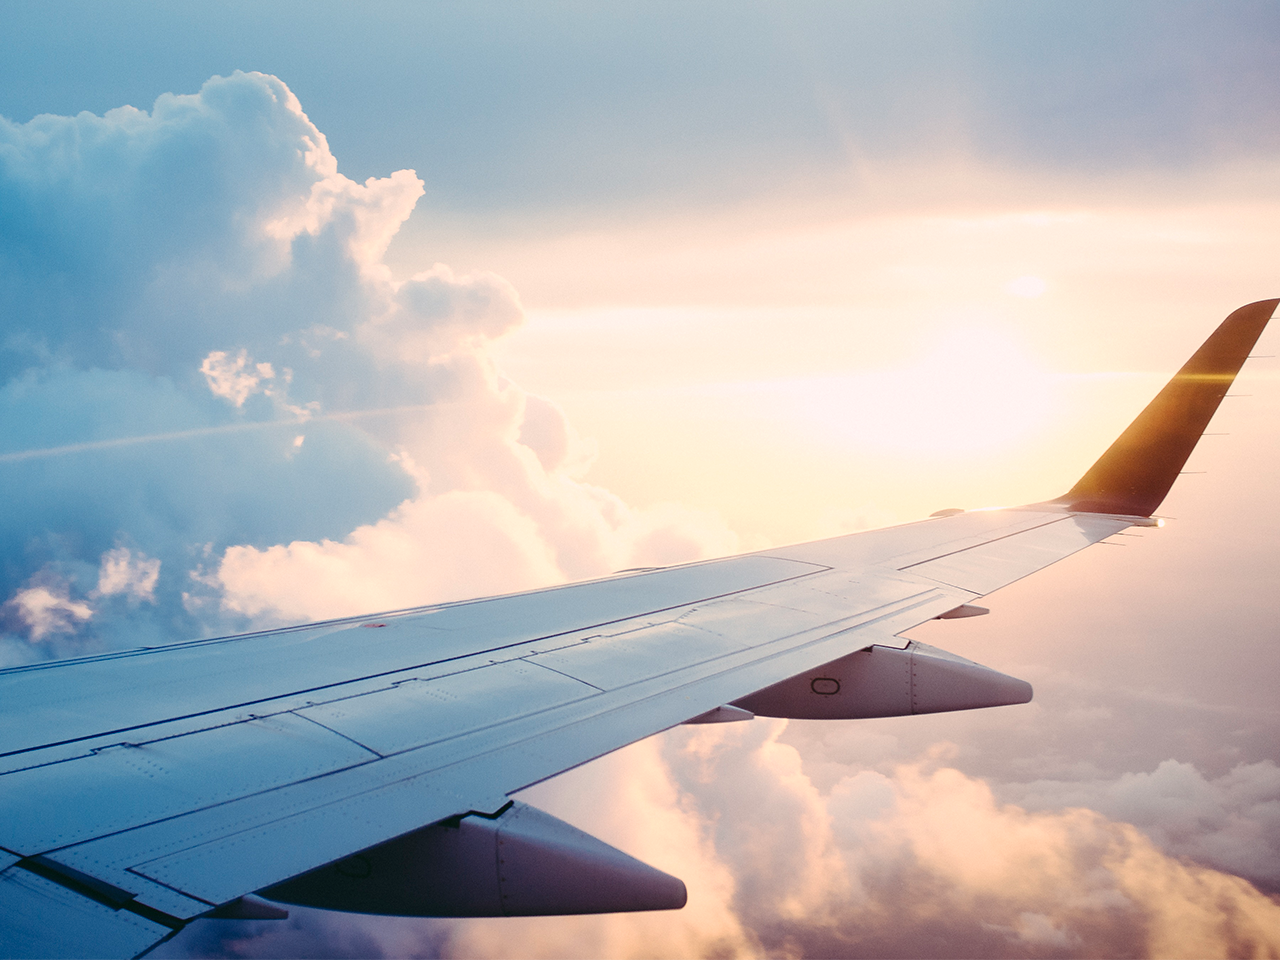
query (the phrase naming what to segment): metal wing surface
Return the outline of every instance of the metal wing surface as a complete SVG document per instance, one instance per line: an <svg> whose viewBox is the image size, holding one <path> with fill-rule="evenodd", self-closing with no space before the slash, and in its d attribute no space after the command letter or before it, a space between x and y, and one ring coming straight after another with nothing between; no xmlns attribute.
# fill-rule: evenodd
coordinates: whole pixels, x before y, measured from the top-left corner
<svg viewBox="0 0 1280 960"><path fill-rule="evenodd" d="M0 671L0 952L10 956L130 956L146 950L197 916L269 916L271 907L244 896L260 890L277 900L387 913L558 913L680 905L683 886L562 823L507 799L516 791L681 722L770 715L851 717L962 708L1030 699L1026 684L898 636L933 617L981 611L965 604L1137 523L1146 525L1278 302L1272 299L1236 311L1071 492L1053 503L942 516L898 527L701 563L636 572L545 590ZM430 884L430 857L466 876L474 843L482 874L489 844L502 842L494 888L458 906L456 891L400 897L406 883ZM361 894L329 870L354 856L392 872ZM555 892L538 873L540 862L581 870L581 888ZM526 860L502 866L502 849L527 851Z"/></svg>

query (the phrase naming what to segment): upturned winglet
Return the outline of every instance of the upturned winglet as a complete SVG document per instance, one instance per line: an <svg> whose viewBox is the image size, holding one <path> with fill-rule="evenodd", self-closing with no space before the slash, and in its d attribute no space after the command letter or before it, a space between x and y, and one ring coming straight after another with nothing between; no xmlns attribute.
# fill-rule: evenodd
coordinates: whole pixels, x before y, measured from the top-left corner
<svg viewBox="0 0 1280 960"><path fill-rule="evenodd" d="M1166 496L1280 301L1272 299L1247 304L1231 313L1178 372L1068 493L1054 500L1075 511L1149 517Z"/></svg>

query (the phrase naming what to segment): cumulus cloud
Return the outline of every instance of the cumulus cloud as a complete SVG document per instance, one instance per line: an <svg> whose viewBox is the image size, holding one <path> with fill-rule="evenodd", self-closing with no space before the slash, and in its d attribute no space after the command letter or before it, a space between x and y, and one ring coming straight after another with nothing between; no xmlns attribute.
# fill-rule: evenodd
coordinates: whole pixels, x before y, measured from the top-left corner
<svg viewBox="0 0 1280 960"><path fill-rule="evenodd" d="M644 918L611 917L573 943L547 928L528 950L531 955L591 956L606 928L629 925L628 938L613 932L614 956L678 955L795 956L1267 956L1280 949L1280 904L1240 878L1171 854L1133 825L1083 807L1036 810L998 801L988 784L957 769L946 746L884 772L850 769L828 790L819 789L805 773L799 752L778 740L786 721L758 721L726 727L681 729L662 738L658 755L636 751L626 767L601 765L531 798L669 869L678 865L720 912L719 925L673 915L664 934L680 931L679 950ZM445 955L509 956L513 942L500 927L468 921ZM641 789L644 805L623 807L631 827L613 825L616 812L595 802L601 791L626 798L652 781L672 785L666 790ZM648 828L683 837L681 858L645 841Z"/></svg>
<svg viewBox="0 0 1280 960"><path fill-rule="evenodd" d="M1126 772L1117 778L1070 781L1043 780L1003 786L1002 793L1030 809L1051 809L1062 806L1083 806L1139 827L1164 851L1246 877L1269 892L1280 892L1280 769L1272 760L1239 764L1219 777L1208 777L1192 764L1168 758L1151 771Z"/></svg>
<svg viewBox="0 0 1280 960"><path fill-rule="evenodd" d="M1033 813L1016 806L997 804L989 786L954 769L915 765L902 768L889 780L875 774L854 775L832 792L831 810L842 840L856 851L863 867L861 880L867 899L854 915L879 914L913 930L906 942L926 930L949 946L946 952L1025 956L1070 953L1078 955L1217 956L1276 951L1280 907L1242 879L1169 857L1137 829L1082 808ZM874 933L888 944L903 937L885 923ZM867 803L883 805L881 815L865 819ZM848 940L848 934L835 929L828 936Z"/></svg>
<svg viewBox="0 0 1280 960"><path fill-rule="evenodd" d="M519 295L504 278L482 271L460 274L439 262L397 279L381 257L424 190L412 170L358 183L343 175L326 141L284 83L271 76L239 73L207 82L197 95L163 95L153 106L0 125L0 305L14 321L0 340L0 412L16 426L3 442L24 456L0 463L0 486L26 509L5 514L3 594L42 637L80 633L90 647L158 640L161 631L200 633L543 585L626 567L691 559L736 545L716 518L668 505L639 510L578 479L591 454L551 402L530 396L499 373L485 346L523 321ZM31 574L55 569L70 592L17 594Z"/></svg>
<svg viewBox="0 0 1280 960"><path fill-rule="evenodd" d="M396 287L383 312L357 327L357 335L376 354L393 362L425 363L442 358L457 350L476 346L517 326L523 320L523 311L514 288L498 275L486 272L475 272L459 277L446 265L437 263L429 270L418 273Z"/></svg>
<svg viewBox="0 0 1280 960"><path fill-rule="evenodd" d="M217 572L228 607L253 617L272 611L287 620L320 619L409 606L426 598L442 600L462 599L477 593L509 592L553 582L560 577L554 557L533 521L502 497L490 491L455 491L438 496L410 501L376 524L359 527L342 543L300 541L259 550L249 546L228 547Z"/></svg>
<svg viewBox="0 0 1280 960"><path fill-rule="evenodd" d="M248 397L259 391L261 382L273 379L275 375L270 363L252 364L248 359L246 351L242 349L235 357L230 357L226 351L211 351L202 361L200 368L212 393L229 401L237 408L242 407Z"/></svg>
<svg viewBox="0 0 1280 960"><path fill-rule="evenodd" d="M101 558L96 593L103 596L122 594L136 600L155 602L154 590L159 577L161 561L139 553L135 555L129 548L121 546L104 553Z"/></svg>
<svg viewBox="0 0 1280 960"><path fill-rule="evenodd" d="M759 720L746 724L679 729L532 788L521 797L686 880L691 900L681 913L500 920L414 920L326 916L303 911L287 924L240 926L231 933L214 923L195 926L167 948L171 956L213 953L236 956L325 955L324 935L371 956L509 957L786 956L979 956L1006 957L1100 956L1211 957L1274 955L1280 948L1280 903L1237 876L1167 852L1135 825L1079 806L1038 810L999 801L988 784L954 767L954 750L943 745L886 771L850 769L827 790L807 777L800 754L779 739L787 722Z"/></svg>
<svg viewBox="0 0 1280 960"><path fill-rule="evenodd" d="M44 640L52 635L73 633L79 626L93 617L93 608L86 602L69 597L69 585L64 581L53 579L48 582L34 584L17 591L7 603L18 620L25 626L32 641L37 642Z"/></svg>

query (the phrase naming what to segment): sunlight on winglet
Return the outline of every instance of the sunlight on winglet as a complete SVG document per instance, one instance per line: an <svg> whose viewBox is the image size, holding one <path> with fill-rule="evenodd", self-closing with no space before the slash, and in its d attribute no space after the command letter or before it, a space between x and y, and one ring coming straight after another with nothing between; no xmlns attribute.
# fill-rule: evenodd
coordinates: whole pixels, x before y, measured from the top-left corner
<svg viewBox="0 0 1280 960"><path fill-rule="evenodd" d="M1248 304L1232 312L1074 487L1054 502L1079 512L1149 517L1163 501L1279 303L1278 298Z"/></svg>

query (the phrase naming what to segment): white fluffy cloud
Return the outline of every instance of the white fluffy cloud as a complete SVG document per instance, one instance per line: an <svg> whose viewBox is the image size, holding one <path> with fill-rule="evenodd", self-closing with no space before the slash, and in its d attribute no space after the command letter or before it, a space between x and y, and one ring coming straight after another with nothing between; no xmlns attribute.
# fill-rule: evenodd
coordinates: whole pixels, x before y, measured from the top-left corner
<svg viewBox="0 0 1280 960"><path fill-rule="evenodd" d="M70 598L68 584L54 580L48 583L36 584L18 590L6 604L26 628L31 641L39 643L52 635L73 633L80 625L92 619L94 611L88 603Z"/></svg>
<svg viewBox="0 0 1280 960"><path fill-rule="evenodd" d="M411 170L357 183L347 177L292 93L276 77L241 73L207 82L197 95L162 95L149 112L127 107L98 116L41 116L26 124L0 123L0 303L16 321L0 342L4 418L18 425L6 442L36 456L0 466L0 482L12 502L29 502L5 520L8 581L2 586L30 636L61 637L61 646L27 650L8 642L9 660L132 642L178 624L190 634L530 587L637 565L690 559L733 546L733 538L716 519L669 506L639 511L576 478L589 455L556 408L500 376L485 345L523 321L522 306L512 285L490 272L458 274L439 262L398 280L381 257L424 189ZM22 585L41 568L58 576L62 592Z"/></svg>
<svg viewBox="0 0 1280 960"><path fill-rule="evenodd" d="M124 595L133 599L155 602L154 590L159 577L161 561L132 551L128 548L121 546L104 553L101 558L96 593L103 596Z"/></svg>
<svg viewBox="0 0 1280 960"><path fill-rule="evenodd" d="M1167 759L1150 771L1127 772L1112 780L1044 781L1006 786L1002 792L1030 809L1052 809L1064 806L1086 807L1139 827L1167 852L1253 879L1273 890L1280 890L1280 771L1273 760L1239 764L1219 777L1208 777L1191 763Z"/></svg>
<svg viewBox="0 0 1280 960"><path fill-rule="evenodd" d="M248 359L246 351L242 349L233 358L225 351L211 351L202 361L200 368L212 393L229 401L237 408L242 407L248 398L261 390L261 383L274 379L274 371L270 363L253 363Z"/></svg>

